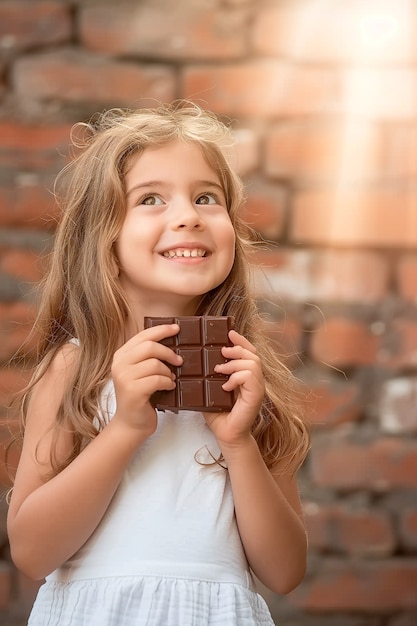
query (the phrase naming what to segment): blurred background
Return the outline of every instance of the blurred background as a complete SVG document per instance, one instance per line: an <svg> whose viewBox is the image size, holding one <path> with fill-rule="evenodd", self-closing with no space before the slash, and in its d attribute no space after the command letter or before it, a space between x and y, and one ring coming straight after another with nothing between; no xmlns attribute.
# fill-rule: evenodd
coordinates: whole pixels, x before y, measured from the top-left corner
<svg viewBox="0 0 417 626"><path fill-rule="evenodd" d="M72 124L106 108L151 106L185 97L231 120L238 142L234 161L248 188L245 218L269 243L260 249L255 262L259 298L269 322L271 338L303 385L306 408L313 430L313 447L299 477L310 542L308 574L299 588L284 598L263 590L277 624L289 626L417 626L417 2L413 0L126 0L117 3L107 0L0 0L0 374L1 418L7 417L5 408L28 374L7 363L28 333L34 313L33 285L42 276L42 260L53 242L57 213L52 193L54 177L70 158L69 135ZM11 564L5 527L7 478L2 462L0 478L0 625L23 626L38 586L21 576ZM1 449L9 436L5 427L0 430Z"/></svg>

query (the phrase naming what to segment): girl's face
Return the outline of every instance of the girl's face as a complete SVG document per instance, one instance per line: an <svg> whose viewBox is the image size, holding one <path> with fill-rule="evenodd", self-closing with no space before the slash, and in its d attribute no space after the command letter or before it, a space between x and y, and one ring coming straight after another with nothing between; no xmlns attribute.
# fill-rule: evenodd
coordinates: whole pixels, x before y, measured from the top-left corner
<svg viewBox="0 0 417 626"><path fill-rule="evenodd" d="M219 178L203 157L202 151L197 145L178 140L163 146L147 147L143 153L133 157L125 179L127 212L116 246L120 269L120 282L139 319L143 315L177 315L194 313L201 296L222 283L228 275L234 262L235 246L235 233L227 210L225 197Z"/></svg>

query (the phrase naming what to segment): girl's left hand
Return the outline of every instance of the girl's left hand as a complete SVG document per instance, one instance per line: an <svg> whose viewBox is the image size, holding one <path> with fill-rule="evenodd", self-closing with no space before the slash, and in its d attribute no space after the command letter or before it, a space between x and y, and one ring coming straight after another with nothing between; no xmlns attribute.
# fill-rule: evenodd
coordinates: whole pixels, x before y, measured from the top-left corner
<svg viewBox="0 0 417 626"><path fill-rule="evenodd" d="M257 356L255 347L244 337L237 332L233 330L228 333L230 339L234 345L222 347L222 355L230 361L216 366L216 372L228 375L229 379L222 385L225 391L235 391L236 401L230 413L205 413L206 422L216 437L219 446L238 445L240 441L246 440L251 432L251 428L259 412L265 393L265 387L260 358Z"/></svg>

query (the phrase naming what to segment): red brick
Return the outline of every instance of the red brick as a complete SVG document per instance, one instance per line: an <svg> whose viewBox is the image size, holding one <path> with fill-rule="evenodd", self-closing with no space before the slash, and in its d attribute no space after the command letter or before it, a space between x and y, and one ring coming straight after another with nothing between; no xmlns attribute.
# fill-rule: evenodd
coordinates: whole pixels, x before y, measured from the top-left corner
<svg viewBox="0 0 417 626"><path fill-rule="evenodd" d="M314 550L346 553L357 556L363 556L380 557L392 554L395 547L395 537L393 524L385 512L373 510L353 510L343 505L319 505L307 502L304 506L304 510L310 548Z"/></svg>
<svg viewBox="0 0 417 626"><path fill-rule="evenodd" d="M403 434L417 434L417 378L407 377L406 376L391 379L384 383L381 387L378 400L378 414L381 430L386 433Z"/></svg>
<svg viewBox="0 0 417 626"><path fill-rule="evenodd" d="M1 338L0 353L0 364L10 359L21 346L28 337L34 318L34 307L22 302L12 302L10 303L0 303L0 333ZM32 341L28 349L34 348L34 343Z"/></svg>
<svg viewBox="0 0 417 626"><path fill-rule="evenodd" d="M266 240L276 240L280 238L283 233L285 222L285 200L283 191L275 186L256 186L250 185L247 189L247 200L242 210L241 214L243 218L250 226L261 234Z"/></svg>
<svg viewBox="0 0 417 626"><path fill-rule="evenodd" d="M29 124L3 120L0 124L0 166L4 167L39 170L49 168L57 172L67 163L70 141L70 132L71 126L66 125Z"/></svg>
<svg viewBox="0 0 417 626"><path fill-rule="evenodd" d="M4 367L0 368L0 407L8 407L17 393L26 385L29 379L30 373L29 371L15 367Z"/></svg>
<svg viewBox="0 0 417 626"><path fill-rule="evenodd" d="M412 69L378 69L345 71L338 81L333 68L316 66L299 66L287 64L280 60L263 59L231 65L213 66L189 66L184 69L182 93L188 99L203 98L208 108L227 115L268 117L297 116L337 114L352 118L363 117L385 120L413 120L417 106L417 79Z"/></svg>
<svg viewBox="0 0 417 626"><path fill-rule="evenodd" d="M380 338L374 335L367 325L359 321L340 318L328 319L318 328L311 333L310 344L311 357L318 362L337 367L368 365L375 363L380 345Z"/></svg>
<svg viewBox="0 0 417 626"><path fill-rule="evenodd" d="M72 32L72 26L71 9L69 5L64 3L49 1L23 0L5 0L0 5L0 36L4 43L4 47L11 48L27 48L33 45L59 43L70 39Z"/></svg>
<svg viewBox="0 0 417 626"><path fill-rule="evenodd" d="M12 485L12 477L17 467L20 454L20 438L17 442L16 440L20 432L19 417L19 410L17 396L29 381L30 373L29 369L25 370L15 367L8 366L0 368L0 491L2 484L8 488ZM6 464L6 447L8 451Z"/></svg>
<svg viewBox="0 0 417 626"><path fill-rule="evenodd" d="M397 278L398 290L401 297L407 300L417 302L417 254L403 254L398 261L397 272Z"/></svg>
<svg viewBox="0 0 417 626"><path fill-rule="evenodd" d="M36 283L41 279L43 274L42 261L38 253L28 250L12 248L4 248L0 246L0 272L14 277L23 282Z"/></svg>
<svg viewBox="0 0 417 626"><path fill-rule="evenodd" d="M25 576L21 573L17 571L17 598L18 608L17 606L16 611L24 623L31 610L39 588L43 581L34 581Z"/></svg>
<svg viewBox="0 0 417 626"><path fill-rule="evenodd" d="M400 535L402 539L402 542L405 546L414 550L417 548L417 511L415 507L413 507L401 513L399 517L400 529Z"/></svg>
<svg viewBox="0 0 417 626"><path fill-rule="evenodd" d="M6 71L5 73L6 68L6 64L5 60L0 59L0 97L2 97L6 90Z"/></svg>
<svg viewBox="0 0 417 626"><path fill-rule="evenodd" d="M389 621L389 626L414 626L417 622L417 611L410 612L403 612L395 617Z"/></svg>
<svg viewBox="0 0 417 626"><path fill-rule="evenodd" d="M259 118L267 116L272 118L323 113L334 110L335 102L336 76L331 70L314 67L292 67L278 60L263 60L236 64L197 66L186 66L183 72L182 94L184 98L203 100L206 107L218 113L242 117L247 115Z"/></svg>
<svg viewBox="0 0 417 626"><path fill-rule="evenodd" d="M405 319L396 318L394 321L390 330L390 341L388 347L380 353L379 362L383 365L398 368L417 367L417 320Z"/></svg>
<svg viewBox="0 0 417 626"><path fill-rule="evenodd" d="M14 81L18 95L23 96L29 92L33 98L51 98L69 102L106 103L121 106L154 106L156 101L172 101L175 96L175 80L174 71L166 66L151 64L147 66L130 62L112 60L101 56L70 49L25 56L16 61L14 68Z"/></svg>
<svg viewBox="0 0 417 626"><path fill-rule="evenodd" d="M348 119L332 123L321 123L317 121L305 123L284 124L273 129L268 135L266 146L266 172L269 176L299 180L308 179L352 180L373 178L381 173L383 150L382 134L376 127L368 123L357 121L353 123Z"/></svg>
<svg viewBox="0 0 417 626"><path fill-rule="evenodd" d="M247 8L218 8L212 9L206 4L192 4L179 2L171 9L167 20L167 6L137 3L135 7L129 4L89 6L81 9L80 17L81 41L85 47L94 50L119 55L137 55L167 60L178 59L231 59L243 56L246 52L247 30Z"/></svg>
<svg viewBox="0 0 417 626"><path fill-rule="evenodd" d="M314 289L313 299L328 302L351 302L368 303L377 302L385 297L389 288L390 270L388 261L384 255L369 251L345 250L330 250L316 253L312 257L311 279Z"/></svg>
<svg viewBox="0 0 417 626"><path fill-rule="evenodd" d="M258 136L256 132L248 128L240 128L234 130L234 135L236 139L236 143L235 147L228 156L228 159L232 166L238 173L242 177L246 176L256 170L257 170L260 164L260 148Z"/></svg>
<svg viewBox="0 0 417 626"><path fill-rule="evenodd" d="M267 250L259 250L256 254L256 260L266 277L271 289L282 298L298 301L343 302L348 303L352 302L369 303L377 302L385 297L388 291L390 274L388 261L382 254L365 251L333 250L326 251L314 250L294 250L281 247ZM258 283L260 291L269 289L263 283L260 276Z"/></svg>
<svg viewBox="0 0 417 626"><path fill-rule="evenodd" d="M253 30L253 45L256 53L278 56L289 56L294 59L310 62L338 63L343 62L382 62L391 63L415 61L417 57L416 40L417 34L416 15L410 12L412 5L405 0L401 0L395 4L395 10L381 9L372 11L372 6L362 11L358 2L336 2L336 7L331 11L324 10L320 3L292 3L276 7L264 7L256 13Z"/></svg>
<svg viewBox="0 0 417 626"><path fill-rule="evenodd" d="M300 376L309 392L306 396L304 401L306 417L311 426L323 428L330 428L345 423L351 423L359 420L362 412L360 393L360 388L356 383L344 379L340 379L330 374L324 375L322 371L315 372L311 373L310 369L305 369L301 372Z"/></svg>
<svg viewBox="0 0 417 626"><path fill-rule="evenodd" d="M349 562L333 559L328 559L321 562L315 576L304 583L289 596L290 602L306 611L321 611L325 613L337 611L359 611L377 614L392 611L416 609L417 605L417 561L413 559L402 559L398 558L386 561L366 562L361 560Z"/></svg>
<svg viewBox="0 0 417 626"><path fill-rule="evenodd" d="M26 229L54 229L59 215L59 211L51 190L53 185L44 185L36 180L27 184L20 184L17 181L16 185L0 186L0 227L11 227L22 226Z"/></svg>
<svg viewBox="0 0 417 626"><path fill-rule="evenodd" d="M385 437L366 443L357 443L346 440L326 437L315 438L310 455L311 476L314 483L321 487L341 490L364 489L375 491L386 491L399 488L417 489L417 442L412 439L405 439Z"/></svg>
<svg viewBox="0 0 417 626"><path fill-rule="evenodd" d="M12 568L9 562L2 560L0 562L0 610L7 608L10 603L11 599L12 589Z"/></svg>
<svg viewBox="0 0 417 626"><path fill-rule="evenodd" d="M271 343L274 348L281 359L285 362L288 367L297 365L299 361L302 348L302 329L300 321L293 317L286 316L285 318L279 321L272 322L272 321L266 323L266 330Z"/></svg>
<svg viewBox="0 0 417 626"><path fill-rule="evenodd" d="M401 190L380 188L359 190L346 187L338 189L325 189L301 191L295 196L291 234L292 240L298 243L318 244L414 248L417 244L417 190Z"/></svg>
<svg viewBox="0 0 417 626"><path fill-rule="evenodd" d="M294 251L290 249L279 247L267 249L259 247L256 251L254 259L255 265L256 288L260 298L273 299L277 297L281 300L286 300L300 302L305 302L311 300L312 286L310 279L310 272L312 253L306 250Z"/></svg>
<svg viewBox="0 0 417 626"><path fill-rule="evenodd" d="M0 490L3 494L5 490L4 488L8 489L12 486L15 473L19 460L21 447L19 442L16 441L12 432L4 428L0 428Z"/></svg>

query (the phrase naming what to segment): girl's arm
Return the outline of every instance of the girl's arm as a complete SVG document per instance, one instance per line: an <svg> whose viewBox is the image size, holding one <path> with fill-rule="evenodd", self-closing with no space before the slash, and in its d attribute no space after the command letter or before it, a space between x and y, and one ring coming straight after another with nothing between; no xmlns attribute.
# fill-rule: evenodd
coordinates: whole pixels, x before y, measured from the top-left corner
<svg viewBox="0 0 417 626"><path fill-rule="evenodd" d="M156 342L163 337L174 334L178 329L159 326L140 333L128 342L116 353L112 370L118 405L116 413L111 421L95 439L91 441L72 463L50 480L44 479L51 469L50 458L51 432L71 369L74 365L74 353L78 348L69 344L64 346L33 390L29 405L24 441L11 499L8 517L8 531L12 555L15 565L31 578L42 579L75 553L93 533L108 507L126 469L135 452L156 428L156 414L149 403L149 396L157 389L170 389L174 383L169 369L160 359L169 360L177 357L170 349ZM58 443L58 455L62 460L72 448L71 432L62 427Z"/></svg>
<svg viewBox="0 0 417 626"><path fill-rule="evenodd" d="M246 339L232 330L229 336L235 346L223 348L223 355L231 361L216 367L217 371L230 375L228 381L223 386L226 391L236 390L237 399L231 413L206 415L206 419L216 437L228 468L234 499L237 522L244 549L250 565L258 579L275 593L287 593L297 586L305 576L307 549L307 540L296 478L288 475L273 476L266 466L256 442L251 433L251 428L262 403L265 391L261 365L255 349Z"/></svg>
<svg viewBox="0 0 417 626"><path fill-rule="evenodd" d="M249 438L230 448L222 446L222 451L228 467L234 498L236 516L240 534L247 558L252 569L261 582L274 592L282 594L290 592L301 582L305 574L306 565L307 539L295 477L284 476L274 478L267 468L262 458L257 443L250 435Z"/></svg>

